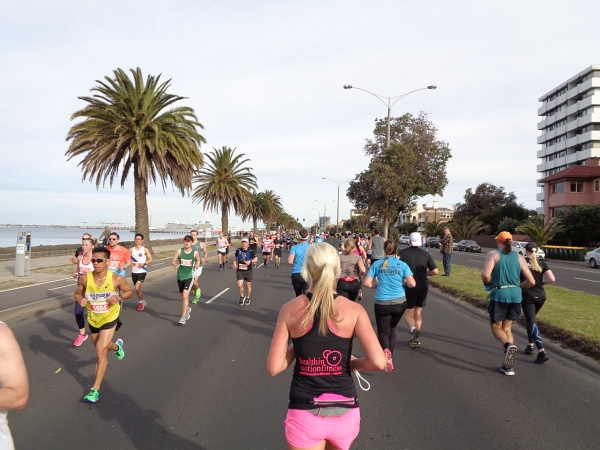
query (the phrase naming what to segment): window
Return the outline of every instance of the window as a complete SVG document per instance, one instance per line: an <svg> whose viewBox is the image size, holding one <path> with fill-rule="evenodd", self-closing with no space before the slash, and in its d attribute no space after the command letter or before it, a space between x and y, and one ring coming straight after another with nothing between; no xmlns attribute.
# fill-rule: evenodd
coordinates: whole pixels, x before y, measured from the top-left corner
<svg viewBox="0 0 600 450"><path fill-rule="evenodd" d="M583 182L571 182L570 185L570 192L575 192L579 193L584 192L583 186L584 186Z"/></svg>
<svg viewBox="0 0 600 450"><path fill-rule="evenodd" d="M594 183L594 191L596 192L600 192L600 180L595 180Z"/></svg>
<svg viewBox="0 0 600 450"><path fill-rule="evenodd" d="M552 185L551 192L553 194L561 194L565 192L565 183L563 182L559 182L561 183L556 183Z"/></svg>

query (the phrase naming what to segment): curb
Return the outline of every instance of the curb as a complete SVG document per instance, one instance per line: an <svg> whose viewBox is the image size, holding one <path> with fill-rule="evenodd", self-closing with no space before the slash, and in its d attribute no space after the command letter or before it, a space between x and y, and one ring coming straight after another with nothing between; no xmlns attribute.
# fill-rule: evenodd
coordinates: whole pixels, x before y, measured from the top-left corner
<svg viewBox="0 0 600 450"><path fill-rule="evenodd" d="M545 347L551 348L552 352L596 374L600 375L600 364L590 357L570 349L562 347L561 342L544 337ZM478 314L477 311L484 311L478 307L458 298L450 296L439 289L430 285L430 289L446 301L453 303L469 313L480 318L483 314ZM528 339L526 331L521 323L517 322L518 327L513 328L513 333L526 340Z"/></svg>

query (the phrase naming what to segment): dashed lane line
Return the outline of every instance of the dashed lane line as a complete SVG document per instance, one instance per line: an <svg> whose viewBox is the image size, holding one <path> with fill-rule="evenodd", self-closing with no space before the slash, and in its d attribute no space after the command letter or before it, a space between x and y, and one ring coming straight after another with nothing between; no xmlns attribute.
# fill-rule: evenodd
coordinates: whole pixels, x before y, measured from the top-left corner
<svg viewBox="0 0 600 450"><path fill-rule="evenodd" d="M220 296L229 290L231 288L226 288L220 292L207 301L206 304L210 304L212 302Z"/></svg>

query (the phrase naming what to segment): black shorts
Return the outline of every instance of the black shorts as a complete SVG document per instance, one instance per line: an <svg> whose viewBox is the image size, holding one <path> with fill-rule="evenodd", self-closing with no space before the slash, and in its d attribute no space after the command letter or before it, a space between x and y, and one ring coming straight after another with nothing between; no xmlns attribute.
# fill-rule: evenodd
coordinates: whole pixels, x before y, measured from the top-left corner
<svg viewBox="0 0 600 450"><path fill-rule="evenodd" d="M520 317L521 313L521 303L504 303L498 302L491 300L488 306L488 312L490 316L490 323L496 323L501 322L505 320L518 321Z"/></svg>
<svg viewBox="0 0 600 450"><path fill-rule="evenodd" d="M97 328L88 323L89 328L91 334L97 334L102 330L106 330L114 328L118 324L120 324L119 317L113 321L107 323ZM117 331L120 326L121 325L119 325L117 328Z"/></svg>
<svg viewBox="0 0 600 450"><path fill-rule="evenodd" d="M229 254L229 247L226 247L225 250L225 252L224 252L226 255Z"/></svg>
<svg viewBox="0 0 600 450"><path fill-rule="evenodd" d="M262 254L264 258L264 256L268 256L272 253L269 251L264 251L263 249Z"/></svg>
<svg viewBox="0 0 600 450"><path fill-rule="evenodd" d="M238 281L243 280L247 282L252 282L253 276L253 270L237 270L236 273L236 278Z"/></svg>
<svg viewBox="0 0 600 450"><path fill-rule="evenodd" d="M407 303L406 309L413 309L414 307L418 307L423 308L426 304L426 300L428 293L428 289L413 293L408 290L405 291Z"/></svg>
<svg viewBox="0 0 600 450"><path fill-rule="evenodd" d="M302 294L306 294L306 293L308 289L308 285L304 279L302 277L300 273L293 273L291 276L292 283L296 296L298 296Z"/></svg>
<svg viewBox="0 0 600 450"><path fill-rule="evenodd" d="M148 273L132 273L132 281L134 285L139 281L143 283L147 274Z"/></svg>
<svg viewBox="0 0 600 450"><path fill-rule="evenodd" d="M181 293L185 290L189 292L191 291L193 283L193 277L189 279L181 280L177 279L178 286Z"/></svg>
<svg viewBox="0 0 600 450"><path fill-rule="evenodd" d="M280 248L275 248L274 251L274 256L276 256L281 257L282 255L282 249Z"/></svg>

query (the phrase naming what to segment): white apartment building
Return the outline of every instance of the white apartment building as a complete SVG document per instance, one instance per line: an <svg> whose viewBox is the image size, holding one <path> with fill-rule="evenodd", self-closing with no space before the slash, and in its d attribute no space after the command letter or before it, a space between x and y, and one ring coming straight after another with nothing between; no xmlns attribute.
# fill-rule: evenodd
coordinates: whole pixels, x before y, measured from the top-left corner
<svg viewBox="0 0 600 450"><path fill-rule="evenodd" d="M538 128L542 133L536 141L543 146L537 153L537 157L541 159L541 163L537 166L538 180L576 165L585 165L585 160L592 157L600 157L600 65L592 65L539 98L542 105L538 110L538 115L544 118L538 124ZM543 184L537 183L542 190L535 199L542 203L537 212L543 215L544 209L544 199Z"/></svg>

